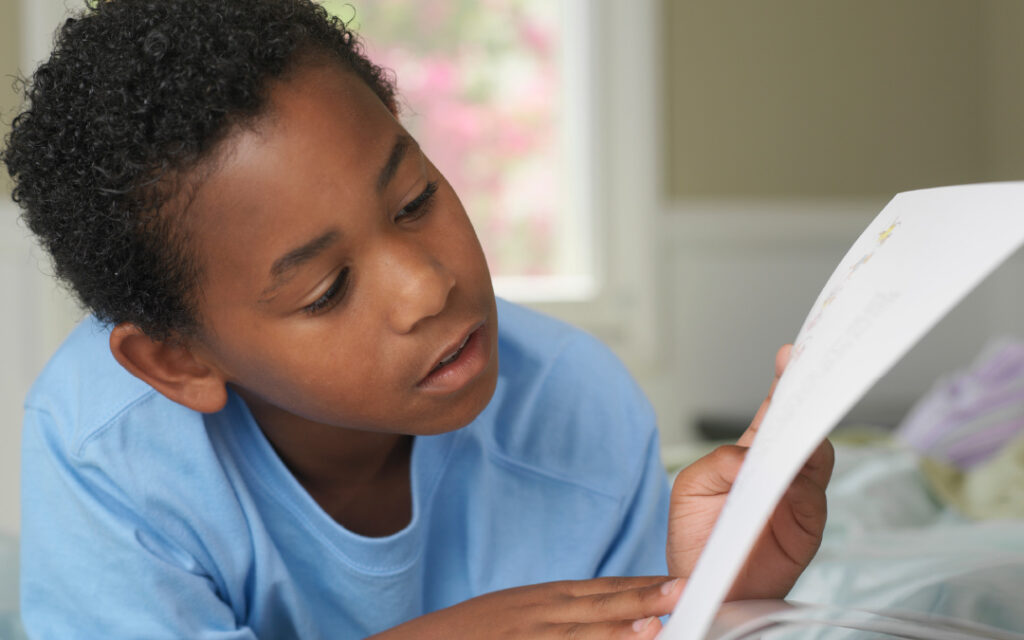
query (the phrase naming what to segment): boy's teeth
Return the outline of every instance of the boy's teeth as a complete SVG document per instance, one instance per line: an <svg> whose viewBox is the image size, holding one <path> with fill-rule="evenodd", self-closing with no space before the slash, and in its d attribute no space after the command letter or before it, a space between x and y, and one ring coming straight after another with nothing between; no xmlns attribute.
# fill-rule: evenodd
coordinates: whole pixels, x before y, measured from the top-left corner
<svg viewBox="0 0 1024 640"><path fill-rule="evenodd" d="M441 360L438 365L438 368L446 365L452 362L460 355L466 344L468 342L469 336L467 336L464 340L459 346L454 353L447 357Z"/></svg>

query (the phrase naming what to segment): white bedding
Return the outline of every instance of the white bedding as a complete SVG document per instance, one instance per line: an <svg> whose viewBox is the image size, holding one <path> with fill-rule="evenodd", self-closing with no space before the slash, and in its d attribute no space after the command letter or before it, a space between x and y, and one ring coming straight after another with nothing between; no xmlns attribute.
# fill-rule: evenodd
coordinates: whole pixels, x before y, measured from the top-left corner
<svg viewBox="0 0 1024 640"><path fill-rule="evenodd" d="M1024 632L1024 520L971 522L938 502L919 470L916 455L892 446L851 447L838 445L836 470L829 491L829 521L821 551L790 594L790 600L871 609L897 609L941 614L981 622L1012 631Z"/></svg>

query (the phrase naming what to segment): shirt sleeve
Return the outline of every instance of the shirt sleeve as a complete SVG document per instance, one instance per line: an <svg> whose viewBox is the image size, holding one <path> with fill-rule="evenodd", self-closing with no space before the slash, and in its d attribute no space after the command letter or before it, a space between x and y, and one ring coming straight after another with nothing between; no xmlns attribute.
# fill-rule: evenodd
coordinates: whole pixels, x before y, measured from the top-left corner
<svg viewBox="0 0 1024 640"><path fill-rule="evenodd" d="M670 493L668 476L661 462L659 440L652 411L644 399L634 415L642 424L638 425L638 432L648 434L647 444L639 474L633 483L631 499L625 501L618 533L601 564L598 576L667 575L666 549Z"/></svg>
<svg viewBox="0 0 1024 640"><path fill-rule="evenodd" d="M242 640L256 638L250 630L238 625L236 613L219 595L215 580L195 557L145 521L123 491L96 462L82 461L66 449L53 419L45 412L27 409L22 449L22 475L21 612L28 635L35 639L117 638Z"/></svg>
<svg viewBox="0 0 1024 640"><path fill-rule="evenodd" d="M667 575L666 546L669 510L669 478L661 462L659 436L654 410L642 390L616 355L606 346L587 334L576 331L564 345L543 382L544 411L556 424L573 426L546 431L543 435L554 451L562 452L575 478L617 498L617 505L608 515L610 521L590 524L602 552L596 567L596 576ZM537 447L534 456L547 455Z"/></svg>

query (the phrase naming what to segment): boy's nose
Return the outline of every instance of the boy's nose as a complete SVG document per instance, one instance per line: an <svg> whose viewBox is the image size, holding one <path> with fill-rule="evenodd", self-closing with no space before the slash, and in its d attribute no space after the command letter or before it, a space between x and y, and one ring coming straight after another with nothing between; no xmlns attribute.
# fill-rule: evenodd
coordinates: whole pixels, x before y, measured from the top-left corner
<svg viewBox="0 0 1024 640"><path fill-rule="evenodd" d="M424 319L438 315L446 306L449 296L455 285L455 279L452 273L432 255L412 243L396 243L389 252L384 264L383 281L387 282L384 301L388 309L389 323L397 333L409 333Z"/></svg>

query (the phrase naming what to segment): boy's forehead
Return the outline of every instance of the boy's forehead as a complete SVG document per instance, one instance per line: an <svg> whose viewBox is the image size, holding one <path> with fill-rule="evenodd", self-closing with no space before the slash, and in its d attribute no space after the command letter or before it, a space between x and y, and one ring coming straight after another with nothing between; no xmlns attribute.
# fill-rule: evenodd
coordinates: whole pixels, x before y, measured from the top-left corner
<svg viewBox="0 0 1024 640"><path fill-rule="evenodd" d="M359 159L357 166L365 166L366 162L385 162L387 151L397 136L407 135L399 122L377 95L354 73L337 63L315 60L268 84L266 106L255 118L239 122L205 160L188 172L190 179L181 181L190 185L190 200L211 177L221 172L227 167L252 160L269 146L280 147L289 144L303 146L326 135L342 133L346 143L334 146L332 150L337 156L349 154Z"/></svg>
<svg viewBox="0 0 1024 640"><path fill-rule="evenodd" d="M266 110L252 122L237 128L224 142L198 177L202 182L195 191L204 199L214 196L226 185L246 181L254 189L251 194L263 197L275 193L299 192L318 176L329 183L321 186L333 190L345 185L362 190L375 184L373 177L386 163L396 141L407 136L403 128L371 89L357 76L335 65L322 64L305 68L269 85ZM214 183L219 189L206 189L207 183Z"/></svg>
<svg viewBox="0 0 1024 640"><path fill-rule="evenodd" d="M239 273L243 271L263 275L280 252L326 230L326 212L331 212L344 233L345 212L370 209L380 196L379 181L395 149L404 139L414 144L385 105L359 77L334 65L315 65L295 72L268 87L268 109L251 126L241 127L227 139L208 176L196 190L193 203L203 262L214 261ZM242 242L252 250L243 252L223 251L223 244Z"/></svg>
<svg viewBox="0 0 1024 640"><path fill-rule="evenodd" d="M340 65L324 62L305 66L270 84L268 88L268 107L264 117L257 122L257 131L275 131L279 134L305 136L336 133L343 129L351 143L346 150L361 154L364 160L371 160L364 154L371 151L377 136L401 130L400 124L380 99L361 78Z"/></svg>

